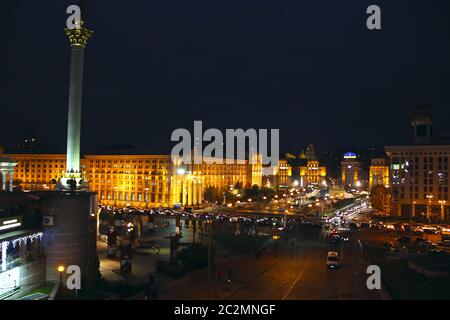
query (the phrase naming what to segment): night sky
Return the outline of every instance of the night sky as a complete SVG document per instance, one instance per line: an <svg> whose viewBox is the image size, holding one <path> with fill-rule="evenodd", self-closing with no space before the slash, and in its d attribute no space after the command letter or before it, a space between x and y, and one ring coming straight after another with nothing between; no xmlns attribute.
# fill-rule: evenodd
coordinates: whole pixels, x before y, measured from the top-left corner
<svg viewBox="0 0 450 320"><path fill-rule="evenodd" d="M83 111L82 148L85 152L110 144L129 144L167 153L174 144L170 141L171 132L178 127L192 130L193 120L203 120L205 128L280 128L281 149L296 152L311 142L319 149L357 148L410 143L410 109L419 102L433 105L435 130L450 133L450 0L345 1L325 0L167 0L155 1L95 0L87 3L86 26L95 32L86 49ZM64 33L67 6L78 1L47 0L43 1L1 0L2 47L0 53L1 106L0 145L16 146L28 130L33 129L42 143L65 151L70 53L69 42ZM366 7L377 3L382 9L382 31L369 31L366 27Z"/></svg>

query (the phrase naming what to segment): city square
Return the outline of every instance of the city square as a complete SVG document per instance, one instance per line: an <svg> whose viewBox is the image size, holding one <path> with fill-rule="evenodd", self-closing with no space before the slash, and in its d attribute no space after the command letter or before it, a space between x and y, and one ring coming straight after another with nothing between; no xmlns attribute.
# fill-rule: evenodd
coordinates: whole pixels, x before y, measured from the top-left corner
<svg viewBox="0 0 450 320"><path fill-rule="evenodd" d="M171 314L209 317L211 312L270 315L276 306L269 304L287 300L450 300L450 208L449 181L450 137L448 124L449 44L441 39L449 36L447 11L415 1L422 11L415 7L401 17L423 21L409 31L387 14L385 25L383 12L399 13L399 4L330 7L326 14L329 24L318 23L319 5L309 5L313 16L305 16L304 4L249 3L181 4L174 10L168 4L149 2L140 8L113 0L111 6L87 1L46 6L44 26L49 35L41 39L13 19L23 10L30 14L40 5L7 4L14 31L8 38L5 67L8 80L3 87L5 118L0 130L0 300L48 300L71 301L102 300L182 301ZM33 44L43 41L31 58L17 39L27 36ZM203 308L191 301L220 301L221 309ZM233 307L231 301L262 302ZM334 27L344 16L348 23ZM101 18L106 11L111 19Z"/></svg>

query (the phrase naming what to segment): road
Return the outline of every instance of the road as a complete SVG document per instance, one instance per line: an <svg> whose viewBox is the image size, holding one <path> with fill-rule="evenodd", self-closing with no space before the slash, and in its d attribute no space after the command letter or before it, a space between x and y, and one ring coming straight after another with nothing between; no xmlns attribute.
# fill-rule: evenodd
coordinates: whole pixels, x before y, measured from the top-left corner
<svg viewBox="0 0 450 320"><path fill-rule="evenodd" d="M287 248L288 252L274 265L265 272L242 287L227 297L227 299L238 300L252 299L263 300L273 300L348 299L381 299L380 291L367 289L366 284L367 276L365 272L367 265L361 258L361 252L355 237L346 243L335 246L324 242L317 229L302 227L300 231L293 231L289 238ZM337 270L329 270L326 266L327 251L336 250L341 254L341 267ZM292 248L291 239L296 239L296 244Z"/></svg>

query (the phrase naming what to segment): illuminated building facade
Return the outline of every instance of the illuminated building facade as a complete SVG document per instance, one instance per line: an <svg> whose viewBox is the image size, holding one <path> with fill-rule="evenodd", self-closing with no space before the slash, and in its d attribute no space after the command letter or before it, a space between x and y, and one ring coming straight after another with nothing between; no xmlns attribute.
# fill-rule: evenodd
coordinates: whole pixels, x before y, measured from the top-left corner
<svg viewBox="0 0 450 320"><path fill-rule="evenodd" d="M46 280L46 260L42 253L41 242L43 234L39 221L36 216L36 207L38 207L38 199L29 194L23 193L14 193L6 192L0 194L0 299L14 298L30 290L43 284Z"/></svg>
<svg viewBox="0 0 450 320"><path fill-rule="evenodd" d="M81 171L90 184L90 189L98 193L99 203L105 205L147 207L171 206L175 204L188 205L195 205L203 203L203 194L206 187L213 186L221 190L233 186L240 181L244 186L261 185L262 181L262 168L261 161L251 164L247 161L236 161L232 164L193 164L185 165L179 160L172 160L170 155L134 155L118 154L102 155L85 155L81 160ZM52 190L58 180L66 171L66 157L62 154L11 154L7 156L17 161L17 184L23 191Z"/></svg>
<svg viewBox="0 0 450 320"><path fill-rule="evenodd" d="M357 154L350 152L346 152L343 157L344 158L341 164L341 178L342 186L347 190L354 188L360 188L360 163L357 159Z"/></svg>
<svg viewBox="0 0 450 320"><path fill-rule="evenodd" d="M387 160L383 158L377 158L371 160L371 164L369 170L369 190L371 190L373 186L378 185L382 185L386 187L389 187L389 165Z"/></svg>
<svg viewBox="0 0 450 320"><path fill-rule="evenodd" d="M450 154L450 145L417 145L415 146L392 146L386 147L386 152L390 158L391 164L392 212L396 212L399 215L421 215L427 218L435 217L436 218L448 218L448 205L450 204L449 191L450 186L448 177L449 173L448 169Z"/></svg>
<svg viewBox="0 0 450 320"><path fill-rule="evenodd" d="M450 143L433 137L431 113L431 108L427 106L418 106L412 112L413 145L405 146L391 146L385 147L386 152L390 159L390 181L392 193L392 212L401 215L426 218L428 220L447 220L449 216L448 212L450 202L449 193L449 177Z"/></svg>
<svg viewBox="0 0 450 320"><path fill-rule="evenodd" d="M24 191L38 191L53 190L59 179L66 171L66 156L63 154L12 154L8 156L17 162L15 180L18 187Z"/></svg>
<svg viewBox="0 0 450 320"><path fill-rule="evenodd" d="M276 172L274 184L278 190L287 190L291 187L292 179L292 167L288 164L287 160L279 160L278 163L278 167L276 170Z"/></svg>
<svg viewBox="0 0 450 320"><path fill-rule="evenodd" d="M326 167L319 165L319 161L315 160L308 160L306 166L301 166L299 171L300 179L300 187L307 187L311 185L326 184Z"/></svg>

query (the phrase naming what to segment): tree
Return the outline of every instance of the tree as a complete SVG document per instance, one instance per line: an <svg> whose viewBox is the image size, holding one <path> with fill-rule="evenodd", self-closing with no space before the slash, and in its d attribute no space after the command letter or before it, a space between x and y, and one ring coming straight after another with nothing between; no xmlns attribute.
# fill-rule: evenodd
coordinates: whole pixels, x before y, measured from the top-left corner
<svg viewBox="0 0 450 320"><path fill-rule="evenodd" d="M259 186L255 184L250 188L246 188L244 191L245 197L248 198L253 198L253 199L257 198L260 194L260 190Z"/></svg>
<svg viewBox="0 0 450 320"><path fill-rule="evenodd" d="M238 190L242 190L243 188L243 183L239 181L234 185L234 189Z"/></svg>
<svg viewBox="0 0 450 320"><path fill-rule="evenodd" d="M224 191L225 192L225 196L226 202L235 202L237 200L237 196L232 191L228 190L224 190L222 193L222 195Z"/></svg>
<svg viewBox="0 0 450 320"><path fill-rule="evenodd" d="M370 201L373 208L379 211L383 211L385 207L386 197L388 192L386 188L382 185L375 185L374 187L373 185L370 195Z"/></svg>
<svg viewBox="0 0 450 320"><path fill-rule="evenodd" d="M271 188L263 187L260 190L260 197L262 200L265 196L267 198L265 199L270 199L274 197L275 193L275 190Z"/></svg>
<svg viewBox="0 0 450 320"><path fill-rule="evenodd" d="M216 202L220 200L220 193L218 189L216 187L212 186L208 186L204 192L204 198L207 202L212 203Z"/></svg>

